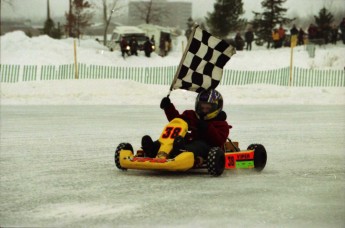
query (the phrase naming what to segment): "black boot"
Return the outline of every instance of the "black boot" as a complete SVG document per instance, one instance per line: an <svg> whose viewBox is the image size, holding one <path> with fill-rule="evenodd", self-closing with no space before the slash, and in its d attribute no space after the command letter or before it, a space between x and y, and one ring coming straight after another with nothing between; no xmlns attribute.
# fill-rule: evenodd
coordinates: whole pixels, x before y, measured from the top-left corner
<svg viewBox="0 0 345 228"><path fill-rule="evenodd" d="M149 157L153 157L149 155L152 155L154 145L153 141L151 137L147 135L146 135L142 137L142 141L141 142L142 148L145 154L145 156Z"/></svg>

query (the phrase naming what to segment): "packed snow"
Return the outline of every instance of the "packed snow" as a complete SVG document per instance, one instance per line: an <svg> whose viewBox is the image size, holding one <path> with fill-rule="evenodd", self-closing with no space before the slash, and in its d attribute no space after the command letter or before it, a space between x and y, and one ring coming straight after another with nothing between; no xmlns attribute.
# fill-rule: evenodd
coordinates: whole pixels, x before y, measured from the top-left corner
<svg viewBox="0 0 345 228"><path fill-rule="evenodd" d="M136 82L121 80L69 80L67 81L49 81L25 82L10 84L1 83L1 101L2 105L158 105L163 97L167 95L169 91L169 86L147 85ZM282 105L292 104L301 105L345 105L345 89L337 87L317 88L282 87L270 85L248 85L246 86L220 86L217 88L223 96L226 105L241 104L259 104ZM193 104L197 94L193 92L180 90L173 90L170 96L173 101L178 104L185 105Z"/></svg>
<svg viewBox="0 0 345 228"><path fill-rule="evenodd" d="M308 88L265 85L235 86L218 86L225 100L224 110L229 115L227 120L233 127L230 134L232 140L239 141L242 150L252 143L262 143L268 152L268 164L260 174L249 170L229 170L217 178L211 178L205 170L196 170L184 173L167 173L130 170L124 173L116 168L114 162L114 150L120 142L130 142L135 149L139 149L141 137L148 134L157 139L163 127L168 122L159 106L160 100L168 94L169 86L148 85L124 80L72 80L1 83L0 136L0 204L0 227L238 227L345 227L345 155L345 93L344 88ZM1 37L1 64L38 65L52 64L56 65L73 63L73 39L56 40L43 36L32 38L27 37L21 32L13 32ZM155 54L149 59L143 55L122 59L119 52L111 52L93 40L81 40L78 44L78 63L118 66L155 66L178 65L182 54L182 45L177 44L173 52L163 58ZM226 68L245 70L272 69L289 66L290 48L271 50L254 46L253 51L238 51L227 64ZM343 69L345 62L345 45L339 44L317 47L315 58L310 58L302 46L294 49L294 65L312 69ZM196 93L176 89L170 96L179 111L193 109Z"/></svg>
<svg viewBox="0 0 345 228"><path fill-rule="evenodd" d="M211 178L205 170L193 171L185 173L171 173L129 170L125 172L118 170L114 163L114 152L117 145L122 142L130 142L135 149L139 149L141 137L148 134L157 139L167 121L163 112L157 106L130 106L124 105L102 106L1 106L0 189L0 219L1 227L265 227L345 227L345 167L344 149L345 145L345 116L344 106L258 105L226 105L225 110L228 115L228 121L233 127L230 134L231 139L239 141L241 149L246 149L250 143L261 143L267 148L268 162L261 174L250 170L227 170L218 178ZM193 106L176 106L180 111Z"/></svg>

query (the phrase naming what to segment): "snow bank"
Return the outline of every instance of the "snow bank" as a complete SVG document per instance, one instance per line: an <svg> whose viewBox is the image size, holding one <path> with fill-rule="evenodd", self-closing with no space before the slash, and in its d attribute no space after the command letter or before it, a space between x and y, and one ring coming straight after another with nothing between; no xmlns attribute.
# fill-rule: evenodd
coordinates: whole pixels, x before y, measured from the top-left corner
<svg viewBox="0 0 345 228"><path fill-rule="evenodd" d="M22 32L17 31L6 34L0 38L1 46L1 64L40 65L49 64L54 65L69 64L74 62L73 56L74 52L73 47L73 39L68 39L56 40L46 36L42 36L29 38ZM134 56L130 57L125 60L121 57L121 53L117 51L111 52L105 47L94 40L81 40L77 42L78 62L89 64L119 66L175 66L179 64L182 54L182 41L186 47L186 41L185 37L180 37L173 51L168 56L163 58L154 53L151 58L146 58L142 52L139 53L139 57ZM290 65L290 48L272 49L268 50L264 47L253 46L253 51L238 51L226 65L225 68L240 70L264 70L282 68ZM294 51L294 66L313 69L344 69L345 63L345 46L338 42L338 45L333 45L317 46L316 51L315 58L309 58L308 54L304 47L296 47Z"/></svg>
<svg viewBox="0 0 345 228"><path fill-rule="evenodd" d="M16 104L47 104L51 105L70 104L78 104L83 105L96 104L119 105L157 105L163 96L167 95L169 87L163 86L147 85L129 81L113 80L100 80L78 80L22 82L13 84L1 83L1 105ZM226 104L328 104L345 105L345 93L344 88L304 88L261 85L252 85L250 86L234 86L218 87L224 97ZM73 39L54 40L47 36L29 38L22 32L12 32L0 37L1 47L1 64L38 65L57 65L73 63ZM163 58L155 54L150 58L143 57L143 53L123 59L119 52L109 52L106 47L93 40L80 40L78 44L78 62L97 65L120 66L175 66L179 64L183 50L171 52L168 56ZM254 47L252 51L238 51L227 64L225 68L241 70L263 70L274 69L289 66L290 56L290 48L285 48L268 50L263 47ZM313 69L344 69L345 61L345 46L339 43L338 45L328 45L316 48L316 57L312 60L302 46L294 49L294 66ZM193 105L196 93L179 90L173 92L171 97L175 103ZM178 39L182 42L185 38Z"/></svg>

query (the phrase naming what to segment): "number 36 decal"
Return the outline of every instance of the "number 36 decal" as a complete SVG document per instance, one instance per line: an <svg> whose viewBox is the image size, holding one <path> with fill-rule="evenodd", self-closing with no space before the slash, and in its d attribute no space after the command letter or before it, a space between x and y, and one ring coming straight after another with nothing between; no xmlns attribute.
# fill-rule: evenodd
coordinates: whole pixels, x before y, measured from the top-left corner
<svg viewBox="0 0 345 228"><path fill-rule="evenodd" d="M180 133L182 129L179 127L166 127L164 134L163 133L162 138L169 138L173 139L177 137Z"/></svg>

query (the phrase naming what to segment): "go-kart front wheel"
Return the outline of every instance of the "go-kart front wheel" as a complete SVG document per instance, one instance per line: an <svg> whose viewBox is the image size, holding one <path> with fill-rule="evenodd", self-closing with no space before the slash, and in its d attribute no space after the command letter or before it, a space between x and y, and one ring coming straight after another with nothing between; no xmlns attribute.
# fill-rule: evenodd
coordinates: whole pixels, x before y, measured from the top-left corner
<svg viewBox="0 0 345 228"><path fill-rule="evenodd" d="M220 176L223 172L225 168L225 155L223 150L220 149L222 148L217 147L213 147L209 152L207 162L207 169L209 174L213 176Z"/></svg>
<svg viewBox="0 0 345 228"><path fill-rule="evenodd" d="M260 144L252 144L248 146L248 150L254 150L254 167L256 171L262 171L264 168L266 164L267 160L267 155L266 150L264 146Z"/></svg>
<svg viewBox="0 0 345 228"><path fill-rule="evenodd" d="M131 144L127 143L120 143L117 147L115 151L114 160L115 160L115 164L117 168L123 170L127 170L127 169L122 167L120 163L120 151L123 150L129 150L133 152L133 148Z"/></svg>

